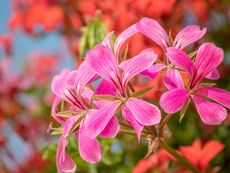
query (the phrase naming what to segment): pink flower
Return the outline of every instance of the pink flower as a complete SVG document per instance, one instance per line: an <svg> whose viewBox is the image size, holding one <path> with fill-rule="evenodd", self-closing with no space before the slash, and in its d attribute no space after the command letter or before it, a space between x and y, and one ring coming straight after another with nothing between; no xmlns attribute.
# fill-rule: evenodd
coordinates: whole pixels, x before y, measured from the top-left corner
<svg viewBox="0 0 230 173"><path fill-rule="evenodd" d="M56 97L53 103L52 110L52 115L62 126L62 135L58 145L56 159L57 164L58 172L62 173L65 172L74 172L76 168L74 161L66 154L65 149L68 143L68 138L73 132L78 141L79 153L83 159L90 163L94 163L99 161L101 157L101 148L99 143L95 135L92 139L87 128L87 124L93 120L95 120L93 124L101 123L97 121L104 121L104 126L98 129L96 125L93 130L98 132L98 135L108 138L112 138L117 134L119 130L119 126L117 118L113 116L116 110L120 103L114 102L107 103L103 106L98 109L92 108L90 104L93 91L86 86L94 77L95 75L94 71L89 68L87 64L83 63L78 69L70 72L68 69L64 69L60 75L55 76L52 82L52 90ZM58 115L58 107L59 103L65 101L68 105L67 110L60 110L64 113ZM107 119L93 119L96 117L101 117L105 114L108 116Z"/></svg>
<svg viewBox="0 0 230 173"><path fill-rule="evenodd" d="M146 36L150 38L151 39L165 50L169 47L174 47L180 49L184 49L184 48L200 39L202 37L203 37L206 32L206 30L208 29L204 28L201 30L199 26L195 25L189 25L182 29L176 36L173 42L174 43L170 43L170 39L167 33L166 32L156 20L150 18L144 17L146 18L142 18L137 24L137 29Z"/></svg>
<svg viewBox="0 0 230 173"><path fill-rule="evenodd" d="M111 33L107 36L102 44L98 45L91 51L89 51L86 57L86 60L94 71L103 79L96 91L96 94L112 95L116 96L117 100L113 101L119 103L121 110L123 118L130 123L135 130L137 134L139 140L144 126L148 126L158 124L161 118L160 114L160 110L154 105L137 98L132 97L130 94L130 89L128 86L129 81L135 76L139 74L143 71L147 69L154 63L158 56L150 49L144 50L139 54L132 58L119 63L119 51L123 43L131 36L137 32L135 25L133 25L120 34L115 41L113 46L110 41ZM104 122L102 121L98 124L95 125L104 127ZM94 131L91 134L94 136L98 135L98 132ZM100 117L100 119L106 119L107 115L105 113L104 117Z"/></svg>
<svg viewBox="0 0 230 173"><path fill-rule="evenodd" d="M167 56L170 61L177 67L181 69L186 71L190 75L190 79L187 88L184 87L184 83L178 71L176 70L172 70L168 71L166 75L165 84L169 91L165 92L161 97L160 102L161 107L163 108L165 112L172 114L182 109L185 104L189 98L192 98L194 102L199 115L201 119L205 124L216 125L222 123L225 119L227 115L227 110L223 107L230 108L230 93L222 89L205 85L200 82L207 77L214 79L218 78L218 74L216 69L222 61L224 56L222 49L218 48L212 43L203 43L198 50L196 58L193 63L190 57L181 50L174 48L167 48Z"/></svg>
<svg viewBox="0 0 230 173"><path fill-rule="evenodd" d="M174 47L182 50L183 49L189 45L195 42L201 38L203 37L206 32L207 28L203 28L202 31L199 26L195 25L189 25L184 28L176 35L175 40L171 44L169 36L166 32L156 20L149 18L145 17L140 20L136 25L139 32L140 32L151 39L152 40L157 44L166 52L166 49L170 47ZM167 59L165 60L166 64L155 64L148 69L142 72L142 74L151 78L155 78L158 73L163 69L166 68L168 60Z"/></svg>

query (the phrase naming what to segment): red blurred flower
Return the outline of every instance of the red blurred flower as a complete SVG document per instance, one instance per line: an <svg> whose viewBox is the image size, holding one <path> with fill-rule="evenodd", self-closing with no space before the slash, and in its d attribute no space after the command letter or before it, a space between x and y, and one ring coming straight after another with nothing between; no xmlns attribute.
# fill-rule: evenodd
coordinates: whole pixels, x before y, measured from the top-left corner
<svg viewBox="0 0 230 173"><path fill-rule="evenodd" d="M132 173L146 173L147 171L156 170L159 172L163 173L167 173L168 169L168 167L169 161L173 159L173 157L166 151L162 149L160 149L157 153L153 154L146 158L138 162L136 166L133 168Z"/></svg>
<svg viewBox="0 0 230 173"><path fill-rule="evenodd" d="M51 31L57 28L59 24L63 21L64 15L60 5L53 4L48 2L50 1L26 0L28 1L24 1L16 2L18 1L13 1L13 5L14 13L10 20L9 24L11 29L15 29L20 26L21 26L25 29L24 30L28 32L32 32L34 28L37 24L39 24L45 29L43 30Z"/></svg>
<svg viewBox="0 0 230 173"><path fill-rule="evenodd" d="M1 44L6 55L10 55L12 50L11 51L12 45L12 36L10 35L0 35L0 46Z"/></svg>
<svg viewBox="0 0 230 173"><path fill-rule="evenodd" d="M224 146L223 144L218 141L214 140L212 140L208 142L202 147L202 145L201 140L197 139L198 140L195 140L191 146L183 146L179 147L179 152L186 158L195 166L201 171L204 171L208 169L206 168L209 168L210 161L220 152L223 150Z"/></svg>

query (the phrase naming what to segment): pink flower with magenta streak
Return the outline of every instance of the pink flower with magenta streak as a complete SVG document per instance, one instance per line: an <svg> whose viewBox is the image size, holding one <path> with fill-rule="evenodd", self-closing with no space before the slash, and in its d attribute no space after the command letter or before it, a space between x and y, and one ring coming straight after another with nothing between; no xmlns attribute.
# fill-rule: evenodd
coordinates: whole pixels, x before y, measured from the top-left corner
<svg viewBox="0 0 230 173"><path fill-rule="evenodd" d="M177 70L172 70L167 72L165 79L165 85L170 90L166 92L161 96L160 103L161 107L163 108L165 112L172 114L181 110L190 97L194 102L199 115L202 121L206 124L212 125L216 125L222 123L225 119L227 115L227 110L223 107L230 108L230 93L222 89L214 87L202 85L201 81L207 77L214 79L218 79L219 75L216 69L223 59L224 55L223 50L217 47L211 43L204 43L199 47L196 58L193 63L191 59L186 53L181 50L174 48L167 48L167 57L176 67L181 69L187 72L190 76L190 80L188 85L185 89L183 81L180 74Z"/></svg>
<svg viewBox="0 0 230 173"><path fill-rule="evenodd" d="M120 34L115 41L114 45L111 44L110 39L112 33L109 33L102 44L98 45L91 51L89 51L86 57L86 60L94 71L103 79L96 91L96 94L110 95L114 95L118 99L114 102L120 105L123 118L134 128L137 134L138 140L140 140L142 130L144 126L148 126L158 124L161 118L160 111L155 105L149 103L137 98L132 97L130 94L130 89L128 85L129 81L135 76L139 74L143 71L147 69L154 63L158 56L150 49L145 50L140 53L134 57L130 59L124 61L120 63L118 61L119 51L123 43L131 36L137 32L135 24ZM94 129L96 125L98 130L98 126L104 127L104 121L100 121L102 122L96 124L92 123L87 127ZM94 117L101 119L107 119L109 115L104 114L103 117ZM92 131L91 136L98 136L98 131Z"/></svg>
<svg viewBox="0 0 230 173"><path fill-rule="evenodd" d="M56 97L53 103L52 108L52 115L62 126L62 135L59 141L57 150L56 159L58 171L59 173L72 172L76 171L76 166L73 160L66 154L65 149L68 143L68 138L73 132L78 142L79 152L81 157L85 160L90 163L94 163L99 161L101 157L101 148L96 136L93 139L89 134L89 132L86 127L92 119L92 117L100 117L105 114L108 115L108 118L104 120L96 119L94 123L99 123L96 121L105 121L104 126L99 129L92 129L98 132L101 137L109 138L113 138L117 134L119 130L119 126L117 118L115 116L111 116L110 114L114 115L119 103L114 102L106 103L104 107L96 108L90 108L91 98L93 95L93 91L86 86L95 76L95 72L84 62L79 68L78 70L70 71L66 69L62 71L60 75L55 76L52 82L52 90ZM60 114L58 114L58 106L61 101L67 103L69 107Z"/></svg>
<svg viewBox="0 0 230 173"><path fill-rule="evenodd" d="M189 25L182 29L176 36L172 44L170 41L170 39L168 34L167 33L157 21L153 19L145 17L146 18L142 18L136 25L138 31L146 36L152 40L157 44L167 53L166 49L170 47L181 49L181 50L203 37L207 30L206 28L200 29L200 27L196 25ZM158 73L164 68L167 66L164 64L155 64L146 70L141 73L151 78L155 78ZM166 61L167 63L167 58Z"/></svg>

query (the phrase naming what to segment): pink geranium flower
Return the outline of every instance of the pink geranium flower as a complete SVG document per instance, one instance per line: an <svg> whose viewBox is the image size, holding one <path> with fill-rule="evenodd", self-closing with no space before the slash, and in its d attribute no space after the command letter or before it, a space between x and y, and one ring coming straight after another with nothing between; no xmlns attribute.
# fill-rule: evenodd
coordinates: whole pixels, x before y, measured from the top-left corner
<svg viewBox="0 0 230 173"><path fill-rule="evenodd" d="M139 74L143 71L147 69L154 63L158 56L150 49L144 50L139 54L132 58L119 63L119 51L123 43L131 36L137 32L135 24L120 34L115 41L113 46L110 41L111 33L107 36L102 44L98 45L91 51L89 51L86 57L86 60L94 71L103 79L96 91L96 94L108 94L116 96L117 100L113 102L118 102L121 107L121 110L123 118L130 123L135 130L139 140L144 126L148 126L158 124L161 118L160 114L160 110L154 105L137 98L130 96L130 89L128 86L129 81L135 76ZM99 126L104 127L104 122L102 121L97 124L92 124L92 126ZM95 137L98 133L96 130L91 133ZM108 115L104 115L104 117L100 117L100 119L107 119Z"/></svg>
<svg viewBox="0 0 230 173"><path fill-rule="evenodd" d="M94 163L99 161L101 157L101 148L96 136L93 139L89 134L89 132L86 127L89 121L93 121L91 117L99 117L104 116L105 113L109 118L101 120L102 119L96 119L93 123L97 124L99 120L100 121L104 121L104 127L97 129L96 125L94 130L97 131L100 136L108 138L113 138L117 134L119 130L119 126L118 121L116 117L112 116L119 105L119 103L115 102L106 103L104 107L96 108L92 108L90 105L93 91L86 86L95 76L95 72L84 62L79 68L78 70L70 71L67 69L63 70L61 74L54 77L52 84L52 90L56 97L53 103L52 110L52 114L55 119L62 125L62 135L58 145L56 159L57 164L58 172L62 173L65 172L74 172L76 168L74 161L66 154L65 149L68 143L68 138L73 132L78 141L79 153L83 159L90 163ZM61 101L65 101L68 105L67 110L62 110L62 114L58 113L58 105Z"/></svg>
<svg viewBox="0 0 230 173"><path fill-rule="evenodd" d="M138 31L142 33L151 39L160 46L161 46L162 49L166 51L167 48L170 47L174 47L182 50L183 49L189 45L195 42L201 38L203 37L207 30L208 29L204 28L201 30L199 26L195 25L189 25L182 29L176 36L173 42L174 43L170 43L170 39L167 33L156 20L150 18L144 17L146 18L142 18L137 24L137 27Z"/></svg>
<svg viewBox="0 0 230 173"><path fill-rule="evenodd" d="M169 59L176 67L186 71L189 74L190 78L189 82L186 88L180 74L177 70L172 70L168 71L166 75L165 84L169 91L165 92L161 97L160 102L161 107L163 108L165 112L172 114L182 109L188 99L192 98L194 102L199 115L202 121L206 124L215 125L219 124L224 121L227 115L227 110L223 107L230 108L230 93L222 89L205 85L204 86L201 82L205 77L210 76L214 79L218 77L218 73L216 73L216 69L223 59L224 55L223 50L217 47L211 43L204 43L199 47L195 61L193 63L188 55L181 50L174 48L167 48L167 56Z"/></svg>
<svg viewBox="0 0 230 173"><path fill-rule="evenodd" d="M156 20L150 18L144 17L146 18L142 18L139 22L137 22L136 26L139 32L150 38L152 40L157 44L166 52L166 49L170 47L174 47L182 50L183 49L189 45L195 42L201 38L203 37L206 32L207 28L203 28L202 31L199 26L195 25L189 25L182 29L176 36L173 42L174 43L170 42L170 38L168 34L167 33ZM147 76L151 78L155 78L158 73L163 69L167 67L168 61L167 59L165 60L166 64L155 64L148 69L142 72L142 74Z"/></svg>

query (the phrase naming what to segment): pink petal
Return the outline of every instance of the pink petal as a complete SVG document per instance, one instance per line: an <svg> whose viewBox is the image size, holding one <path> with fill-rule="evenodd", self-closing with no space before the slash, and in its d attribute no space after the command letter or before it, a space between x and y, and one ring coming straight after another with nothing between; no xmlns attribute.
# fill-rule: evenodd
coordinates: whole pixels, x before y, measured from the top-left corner
<svg viewBox="0 0 230 173"><path fill-rule="evenodd" d="M114 36L114 31L112 31L108 33L105 37L101 44L105 46L106 46L112 50L112 44L111 46L112 38L113 34Z"/></svg>
<svg viewBox="0 0 230 173"><path fill-rule="evenodd" d="M95 74L96 74L95 72L89 65L85 60L80 66L78 70L78 72L76 76L75 77L75 84L78 98L81 98L81 94L85 86L86 85L90 82L93 77L94 79Z"/></svg>
<svg viewBox="0 0 230 173"><path fill-rule="evenodd" d="M114 138L116 136L120 129L120 126L118 120L115 116L113 116L104 129L100 134L101 137L108 138Z"/></svg>
<svg viewBox="0 0 230 173"><path fill-rule="evenodd" d="M151 39L164 49L170 45L169 43L169 39L168 35L165 31L157 21L153 19L145 17L146 18L142 18L137 24L137 28L139 31L140 32Z"/></svg>
<svg viewBox="0 0 230 173"><path fill-rule="evenodd" d="M154 125L159 123L161 119L161 115L160 111L158 107L154 105L139 99L135 98L129 98L126 102L125 104L127 108L129 108L130 111L135 118L140 124L148 126L150 125Z"/></svg>
<svg viewBox="0 0 230 173"><path fill-rule="evenodd" d="M141 71L141 75L143 75L152 78L150 79L154 79L157 75L158 74L159 74L162 69L166 67L165 66L164 64L153 64L151 67L146 70L145 69L142 73Z"/></svg>
<svg viewBox="0 0 230 173"><path fill-rule="evenodd" d="M75 71L72 71L67 74L66 73L65 80L65 84L66 88L71 89L75 88L76 87L75 82L75 78L76 78L78 74L78 70L73 70Z"/></svg>
<svg viewBox="0 0 230 173"><path fill-rule="evenodd" d="M167 52L166 55L167 57L172 63L173 64L182 69L186 71L191 75L193 74L193 63L191 59L184 51L174 48L167 48Z"/></svg>
<svg viewBox="0 0 230 173"><path fill-rule="evenodd" d="M128 38L129 38L138 32L138 31L135 24L133 25L132 25L126 29L121 33L120 33L115 42L114 47L115 54L116 58L119 56L119 52L121 47Z"/></svg>
<svg viewBox="0 0 230 173"><path fill-rule="evenodd" d="M95 163L100 161L102 152L101 149L100 144L96 138L92 139L89 135L88 131L82 125L79 129L78 140L79 151L81 158L90 163Z"/></svg>
<svg viewBox="0 0 230 173"><path fill-rule="evenodd" d="M142 52L134 57L123 62L118 66L123 70L123 76L124 86L126 86L126 85L131 78L138 74L139 74L150 67L155 62L157 58L157 54L156 54L151 50L153 49L149 49L142 51Z"/></svg>
<svg viewBox="0 0 230 173"><path fill-rule="evenodd" d="M217 68L217 67L222 61L224 57L223 50L217 47L212 43L204 43L199 47L196 58L194 64L194 76L192 81L191 86L195 86L197 84L205 77L211 72Z"/></svg>
<svg viewBox="0 0 230 173"><path fill-rule="evenodd" d="M175 69L169 69L166 73L166 74L164 78L164 83L165 85L169 90L174 89L183 89L184 87L183 79L182 78L180 72L179 72Z"/></svg>
<svg viewBox="0 0 230 173"><path fill-rule="evenodd" d="M168 113L172 114L181 110L184 105L188 99L190 95L186 89L173 89L168 91L163 94L162 95L160 99L160 105L166 113Z"/></svg>
<svg viewBox="0 0 230 173"><path fill-rule="evenodd" d="M227 113L226 109L222 106L216 103L210 102L203 98L202 97L193 95L194 96L192 96L196 106L196 108L201 119L205 124L212 125L218 125L222 123L226 118L227 117Z"/></svg>
<svg viewBox="0 0 230 173"><path fill-rule="evenodd" d="M58 144L56 158L57 168L59 173L64 173L75 172L76 170L76 166L74 161L66 154L65 149L68 143L66 139L62 137L59 142Z"/></svg>
<svg viewBox="0 0 230 173"><path fill-rule="evenodd" d="M70 135L70 131L73 126L75 123L79 118L79 116L77 115L74 116L69 118L64 122L63 131L63 135L62 133L63 137L68 137Z"/></svg>
<svg viewBox="0 0 230 173"><path fill-rule="evenodd" d="M227 91L219 88L211 87L204 87L202 88L201 88L197 90L196 89L196 93L200 94L204 96L206 96L214 100L220 104L221 104L226 107L230 109L230 92Z"/></svg>
<svg viewBox="0 0 230 173"><path fill-rule="evenodd" d="M206 28L201 29L199 26L195 25L191 25L187 26L178 33L174 41L173 47L180 49L183 49L189 45L195 42L201 38L203 37L207 30Z"/></svg>
<svg viewBox="0 0 230 173"><path fill-rule="evenodd" d="M87 87L85 87L82 93L82 98L88 103L86 104L90 104L92 96L94 95L94 91L91 89Z"/></svg>
<svg viewBox="0 0 230 173"><path fill-rule="evenodd" d="M104 101L104 106L99 109L88 112L87 119L85 122L85 127L86 125L88 132L89 130L89 136L92 138L94 138L100 134L106 127L114 115L118 107L121 103L120 101L116 101L112 102L109 101L105 102Z"/></svg>
<svg viewBox="0 0 230 173"><path fill-rule="evenodd" d="M116 60L112 52L109 48L102 45L98 45L97 47L87 53L86 57L86 61L88 62L92 69L94 69L96 73L104 79L108 81L114 85L116 87L119 82L120 74Z"/></svg>
<svg viewBox="0 0 230 173"><path fill-rule="evenodd" d="M125 120L133 127L137 134L138 141L140 141L141 135L142 129L143 131L144 126L142 125L135 119L130 110L126 105L125 103L122 107L122 115Z"/></svg>
<svg viewBox="0 0 230 173"><path fill-rule="evenodd" d="M102 80L98 86L95 92L95 94L108 95L114 95L116 94L116 90L118 90L113 86L115 85L113 85L109 82L105 80Z"/></svg>
<svg viewBox="0 0 230 173"><path fill-rule="evenodd" d="M68 69L63 69L61 73L60 74L55 76L52 81L51 85L51 89L54 94L60 98L64 99L65 97L63 91L66 87L66 85L65 81L66 77L70 72L70 70Z"/></svg>
<svg viewBox="0 0 230 173"><path fill-rule="evenodd" d="M61 101L62 100L58 97L56 95L52 104L51 114L53 118L57 121L62 124L64 123L64 119L62 117L58 116L55 115L58 113L58 106Z"/></svg>
<svg viewBox="0 0 230 173"><path fill-rule="evenodd" d="M212 80L216 80L220 78L220 75L218 70L216 69L215 69L209 73L206 77L207 78Z"/></svg>

